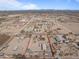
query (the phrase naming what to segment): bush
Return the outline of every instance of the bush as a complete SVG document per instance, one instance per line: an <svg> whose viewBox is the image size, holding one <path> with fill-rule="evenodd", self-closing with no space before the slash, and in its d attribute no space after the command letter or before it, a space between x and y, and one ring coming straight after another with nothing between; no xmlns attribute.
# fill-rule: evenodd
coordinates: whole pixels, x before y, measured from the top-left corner
<svg viewBox="0 0 79 59"><path fill-rule="evenodd" d="M19 55L13 55L13 58L16 59L26 59L25 55L17 54Z"/></svg>

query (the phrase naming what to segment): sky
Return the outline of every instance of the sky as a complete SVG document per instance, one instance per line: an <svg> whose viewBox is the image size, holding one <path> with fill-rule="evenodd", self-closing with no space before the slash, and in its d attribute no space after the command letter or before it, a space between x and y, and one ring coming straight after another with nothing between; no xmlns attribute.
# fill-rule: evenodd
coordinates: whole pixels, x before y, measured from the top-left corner
<svg viewBox="0 0 79 59"><path fill-rule="evenodd" d="M63 10L79 10L79 0L0 0L0 10L35 10L46 9L50 9Z"/></svg>

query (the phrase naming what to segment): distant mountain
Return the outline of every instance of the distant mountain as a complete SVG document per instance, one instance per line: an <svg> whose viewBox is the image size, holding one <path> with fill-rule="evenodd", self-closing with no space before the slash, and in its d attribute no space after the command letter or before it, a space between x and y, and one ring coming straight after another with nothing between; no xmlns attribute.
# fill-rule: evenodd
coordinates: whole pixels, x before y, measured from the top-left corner
<svg viewBox="0 0 79 59"><path fill-rule="evenodd" d="M3 15L12 14L16 14L29 13L69 13L67 14L75 13L79 13L79 10L50 10L52 9L47 10L41 9L43 10L16 10L4 11L0 11L0 15L4 14Z"/></svg>

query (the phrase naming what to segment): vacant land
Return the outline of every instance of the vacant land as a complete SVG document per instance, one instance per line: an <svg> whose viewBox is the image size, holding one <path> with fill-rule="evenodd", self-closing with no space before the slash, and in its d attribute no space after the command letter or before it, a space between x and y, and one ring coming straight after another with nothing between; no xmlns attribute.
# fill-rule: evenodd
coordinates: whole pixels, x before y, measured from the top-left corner
<svg viewBox="0 0 79 59"><path fill-rule="evenodd" d="M8 40L9 40L10 36L9 36L5 34L0 34L0 46Z"/></svg>
<svg viewBox="0 0 79 59"><path fill-rule="evenodd" d="M0 22L0 46L1 46L0 48L3 48L2 44L4 44L4 47L6 47L6 49L1 50L0 57L4 57L9 59L10 57L14 57L15 54L15 57L23 57L23 56L27 57L31 59L36 59L36 57L41 57L37 59L39 59L43 58L43 59L47 58L51 58L50 59L55 56L62 57L62 59L64 59L64 57L66 57L65 59L70 59L72 56L72 59L73 59L74 56L74 58L75 59L75 57L79 57L79 41L78 36L74 35L75 34L79 34L79 11L54 11L50 10L44 11L45 10L41 11L43 10L38 11L34 10L36 11L15 11L17 12L13 11L3 12L3 15L1 11ZM9 41L7 44L6 41ZM12 38L11 39L11 40L8 39ZM3 54L4 52L4 56ZM69 55L70 57L68 57Z"/></svg>

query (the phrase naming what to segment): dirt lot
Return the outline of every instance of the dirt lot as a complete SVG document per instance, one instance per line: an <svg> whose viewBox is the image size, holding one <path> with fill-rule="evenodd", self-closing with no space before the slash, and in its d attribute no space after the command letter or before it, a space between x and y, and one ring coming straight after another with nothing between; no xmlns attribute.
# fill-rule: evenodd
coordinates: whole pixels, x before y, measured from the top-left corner
<svg viewBox="0 0 79 59"><path fill-rule="evenodd" d="M72 31L73 33L78 34L79 34L79 17L70 15L68 16L69 15L65 16L64 15L57 21L61 22L61 24Z"/></svg>
<svg viewBox="0 0 79 59"><path fill-rule="evenodd" d="M11 37L5 34L0 34L0 46L7 41L7 40Z"/></svg>
<svg viewBox="0 0 79 59"><path fill-rule="evenodd" d="M62 23L62 25L63 25L69 29L76 34L79 34L79 23Z"/></svg>

